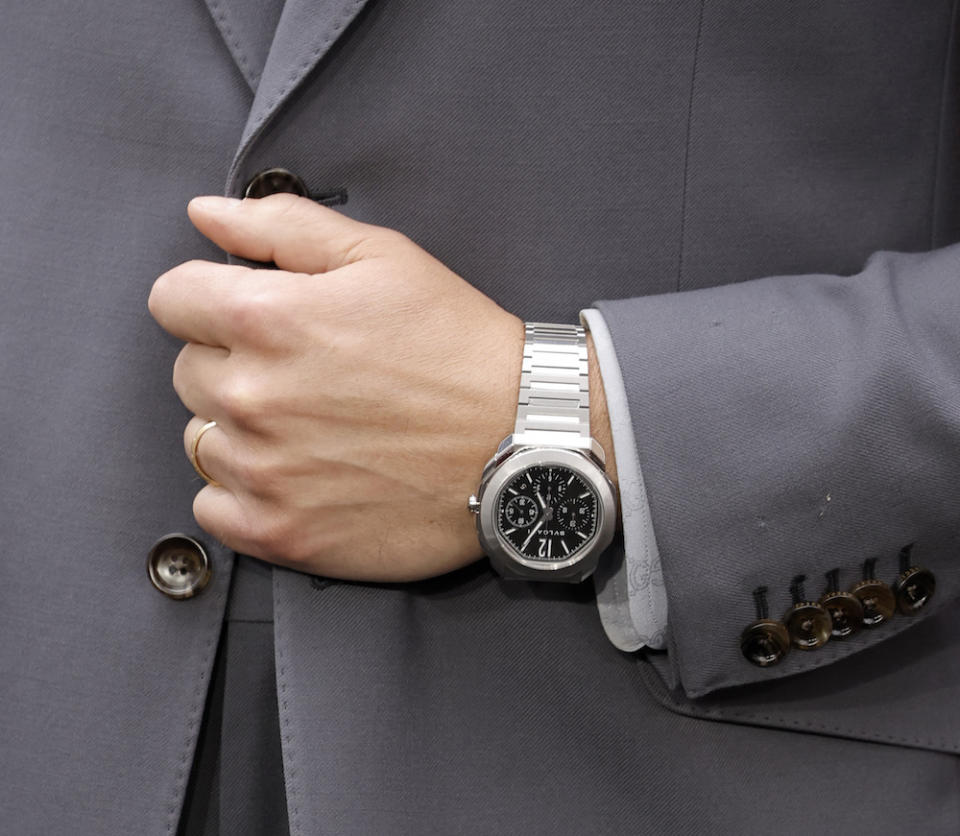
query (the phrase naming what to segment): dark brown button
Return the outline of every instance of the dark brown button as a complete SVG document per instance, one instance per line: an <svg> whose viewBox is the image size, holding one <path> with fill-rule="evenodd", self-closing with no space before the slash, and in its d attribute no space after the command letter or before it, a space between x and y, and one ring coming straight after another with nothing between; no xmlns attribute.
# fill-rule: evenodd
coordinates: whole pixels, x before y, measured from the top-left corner
<svg viewBox="0 0 960 836"><path fill-rule="evenodd" d="M760 667L768 667L776 664L789 652L790 646L789 634L782 623L769 618L768 607L766 596L767 586L759 586L752 591L757 619L741 633L740 640L741 652L748 661Z"/></svg>
<svg viewBox="0 0 960 836"><path fill-rule="evenodd" d="M896 605L895 595L889 585L878 579L869 578L860 581L852 587L851 592L860 602L863 608L863 624L868 627L874 627L883 624L893 616Z"/></svg>
<svg viewBox="0 0 960 836"><path fill-rule="evenodd" d="M273 168L257 172L248 182L244 191L244 197L251 198L260 198L279 193L290 193L301 196L309 196L307 186L302 179L288 170L281 168Z"/></svg>
<svg viewBox="0 0 960 836"><path fill-rule="evenodd" d="M212 574L211 565L205 550L196 540L181 534L173 534L163 537L154 544L148 556L147 571L151 582L156 589L169 597L176 599L186 599L199 594L208 584Z"/></svg>
<svg viewBox="0 0 960 836"><path fill-rule="evenodd" d="M912 566L901 572L894 586L898 611L906 615L913 615L919 612L931 599L936 589L936 579L932 572L924 568L916 566Z"/></svg>
<svg viewBox="0 0 960 836"><path fill-rule="evenodd" d="M831 638L832 624L830 616L821 604L814 602L800 602L793 605L784 618L784 622L790 637L793 647L803 650L813 650L821 647Z"/></svg>
<svg viewBox="0 0 960 836"><path fill-rule="evenodd" d="M790 637L786 628L782 623L769 619L760 619L750 624L742 633L740 639L740 648L745 658L752 663L761 667L767 667L777 664L788 652L790 648Z"/></svg>
<svg viewBox="0 0 960 836"><path fill-rule="evenodd" d="M826 593L820 598L820 603L829 614L832 622L831 635L832 639L845 639L860 631L863 625L863 608L858 598L851 593L845 591L836 590Z"/></svg>
<svg viewBox="0 0 960 836"><path fill-rule="evenodd" d="M794 604L785 615L783 621L788 631L792 645L800 650L812 650L821 647L830 639L832 627L830 616L823 606L816 602L805 600L804 585L805 575L798 575L793 578L790 589Z"/></svg>

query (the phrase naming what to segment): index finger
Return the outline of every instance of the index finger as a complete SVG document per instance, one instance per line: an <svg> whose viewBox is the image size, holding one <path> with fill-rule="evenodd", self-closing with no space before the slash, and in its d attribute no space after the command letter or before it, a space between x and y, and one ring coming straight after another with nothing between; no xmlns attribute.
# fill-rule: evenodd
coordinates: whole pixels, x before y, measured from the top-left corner
<svg viewBox="0 0 960 836"><path fill-rule="evenodd" d="M248 267L196 260L180 264L160 276L154 283L148 301L149 312L164 329L181 340L230 349L233 339L225 314L231 300L255 271Z"/></svg>

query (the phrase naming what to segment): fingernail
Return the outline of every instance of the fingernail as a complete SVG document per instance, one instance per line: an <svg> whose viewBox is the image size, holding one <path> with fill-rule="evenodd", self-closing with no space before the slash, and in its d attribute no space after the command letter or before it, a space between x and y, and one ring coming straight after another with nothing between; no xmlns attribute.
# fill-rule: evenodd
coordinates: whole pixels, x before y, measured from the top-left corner
<svg viewBox="0 0 960 836"><path fill-rule="evenodd" d="M192 207L201 211L213 213L225 211L241 204L241 200L231 197L209 196L199 196L192 199L189 203Z"/></svg>

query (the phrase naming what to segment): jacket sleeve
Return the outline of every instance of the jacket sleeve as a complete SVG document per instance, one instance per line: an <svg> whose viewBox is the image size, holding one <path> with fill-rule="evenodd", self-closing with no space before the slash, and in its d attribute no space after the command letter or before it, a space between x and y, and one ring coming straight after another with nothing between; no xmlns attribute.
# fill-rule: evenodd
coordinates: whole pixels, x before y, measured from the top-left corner
<svg viewBox="0 0 960 836"><path fill-rule="evenodd" d="M767 278L703 290L595 303L610 333L621 375L662 564L669 615L668 637L670 677L692 698L731 686L779 678L836 662L892 636L950 606L960 589L960 560L956 557L960 486L960 245L922 254L876 253L855 277L816 275ZM862 580L865 562L875 560L875 577L894 584L903 548L911 545L910 558L936 575L937 587L931 602L914 615L897 614L884 624L811 651L793 650L777 665L761 668L747 662L740 650L741 631L756 618L754 590L765 586L771 619L780 619L793 605L792 583L805 575L805 599L817 600L825 590L827 573L836 570L842 589Z"/></svg>

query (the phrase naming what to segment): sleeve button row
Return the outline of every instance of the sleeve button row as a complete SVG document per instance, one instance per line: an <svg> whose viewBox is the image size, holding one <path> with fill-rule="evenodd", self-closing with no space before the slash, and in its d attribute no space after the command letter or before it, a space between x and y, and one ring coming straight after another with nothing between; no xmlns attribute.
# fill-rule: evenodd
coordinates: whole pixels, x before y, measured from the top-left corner
<svg viewBox="0 0 960 836"><path fill-rule="evenodd" d="M843 640L866 628L876 627L890 620L897 611L905 615L914 615L922 609L934 594L936 583L933 573L910 562L912 544L900 552L900 573L893 587L875 577L876 558L864 562L862 578L847 591L839 589L839 569L826 573L827 589L818 601L807 600L804 591L805 575L797 575L791 584L793 604L780 622L769 618L766 587L758 587L753 593L757 618L740 634L740 650L748 661L761 667L768 667L779 663L791 648L807 651L820 648L830 640Z"/></svg>

